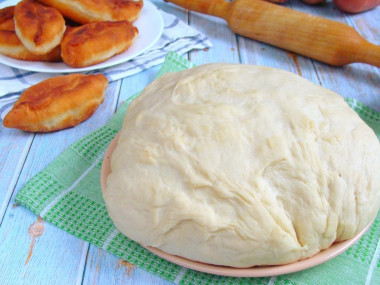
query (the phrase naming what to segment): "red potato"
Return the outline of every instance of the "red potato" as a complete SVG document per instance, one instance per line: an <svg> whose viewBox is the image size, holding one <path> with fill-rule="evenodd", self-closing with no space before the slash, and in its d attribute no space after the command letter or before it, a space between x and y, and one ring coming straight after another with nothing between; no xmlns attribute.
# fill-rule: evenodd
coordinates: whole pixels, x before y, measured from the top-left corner
<svg viewBox="0 0 380 285"><path fill-rule="evenodd" d="M380 0L334 0L335 5L341 10L350 13L357 13L369 10L379 5L380 5ZM312 5L314 5L326 2L326 0L301 0L305 3ZM275 3L283 3L287 1L288 0L265 0L267 1Z"/></svg>
<svg viewBox="0 0 380 285"><path fill-rule="evenodd" d="M326 1L324 0L302 0L303 2L311 5L315 5L318 4L323 3Z"/></svg>
<svg viewBox="0 0 380 285"><path fill-rule="evenodd" d="M313 5L321 3L323 3L327 0L302 0L303 2L308 4ZM266 0L266 1L274 3L283 3L287 1L288 0Z"/></svg>
<svg viewBox="0 0 380 285"><path fill-rule="evenodd" d="M340 9L343 11L351 13L356 13L361 12L372 9L373 8L379 5L380 5L380 0L334 0L335 5Z"/></svg>

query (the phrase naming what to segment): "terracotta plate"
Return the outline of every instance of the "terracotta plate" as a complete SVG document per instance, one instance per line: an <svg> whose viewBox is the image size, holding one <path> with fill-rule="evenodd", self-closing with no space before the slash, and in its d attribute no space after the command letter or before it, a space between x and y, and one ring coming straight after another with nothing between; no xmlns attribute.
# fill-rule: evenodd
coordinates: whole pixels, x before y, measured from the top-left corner
<svg viewBox="0 0 380 285"><path fill-rule="evenodd" d="M365 232L369 229L373 221L369 225L364 228L360 233L349 240L341 242L335 243L327 249L322 251L310 258L289 264L274 266L260 266L248 268L235 268L202 263L191 260L167 253L152 247L145 247L151 252L163 258L181 266L203 272L220 275L238 277L258 277L273 276L291 273L307 269L325 262L333 258L347 250L351 246L360 239ZM112 153L116 146L119 135L117 135L111 142L105 154L101 169L101 187L104 192L106 184L106 179L111 170L110 162Z"/></svg>

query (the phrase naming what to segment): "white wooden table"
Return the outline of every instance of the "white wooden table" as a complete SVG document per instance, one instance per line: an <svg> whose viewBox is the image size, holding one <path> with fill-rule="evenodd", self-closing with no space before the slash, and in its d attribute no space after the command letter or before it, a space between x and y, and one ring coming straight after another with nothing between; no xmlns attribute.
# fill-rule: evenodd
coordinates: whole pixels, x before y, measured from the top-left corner
<svg viewBox="0 0 380 285"><path fill-rule="evenodd" d="M57 132L45 134L27 133L11 129L7 129L0 125L0 284L166 284L170 283L130 264L45 222L26 209L14 202L15 195L28 180L41 170L73 142L102 126L110 119L119 104L129 96L142 89L153 79L160 66L110 84L105 101L89 120L73 128ZM213 62L245 63L276 67L296 73L314 82L339 93L343 96L355 98L380 112L380 69L364 64L353 64L340 68L332 67L237 35L231 32L224 21L211 17L189 12L162 1L153 1L159 8L176 15L185 22L206 34L215 46L208 50L193 51L184 56L197 65ZM346 23L354 27L367 40L380 45L380 8L356 15L345 14L336 9L332 3L315 7L308 6L297 0L292 0L285 6Z"/></svg>

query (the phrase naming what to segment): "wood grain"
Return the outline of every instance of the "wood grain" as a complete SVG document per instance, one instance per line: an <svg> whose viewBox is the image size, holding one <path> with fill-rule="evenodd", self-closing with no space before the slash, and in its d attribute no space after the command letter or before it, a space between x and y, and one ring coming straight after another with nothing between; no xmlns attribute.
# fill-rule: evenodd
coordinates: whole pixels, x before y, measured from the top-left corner
<svg viewBox="0 0 380 285"><path fill-rule="evenodd" d="M87 255L88 244L48 223L44 223L44 229L42 233L36 235L36 229L32 229L40 219L23 207L15 205L14 198L17 192L25 183L42 169L71 144L85 135L95 130L106 123L115 111L115 100L120 91L121 81L109 84L104 102L90 119L73 128L46 134L36 134L22 168L18 175L18 181L14 188L8 191L13 191L0 228L0 260L8 260L12 266L7 266L5 271L0 270L0 284L14 284L14 279L27 284L50 284L57 283L57 276L59 276L58 284L74 284L79 280L81 284L85 264L81 264L81 256ZM19 135L28 137L30 134L15 130Z"/></svg>
<svg viewBox="0 0 380 285"><path fill-rule="evenodd" d="M259 0L237 0L230 2L222 0L196 0L192 1L180 0L167 0L170 2L193 11L197 11L203 14L212 15L226 20L230 29L240 35L281 48L287 51L294 52L331 65L337 66L341 66L355 62L361 62L380 67L380 46L375 45L367 41L352 27L338 21L334 21L308 13L304 13L287 7Z"/></svg>
<svg viewBox="0 0 380 285"><path fill-rule="evenodd" d="M197 13L190 13L189 20L189 24L206 35L212 43L213 47L207 50L194 51L190 53L189 58L190 61L197 65L215 62L238 63L240 62L236 34L231 31L224 20L209 16Z"/></svg>
<svg viewBox="0 0 380 285"><path fill-rule="evenodd" d="M12 194L25 160L27 156L35 134L26 134L20 133L18 130L6 129L1 123L0 130L0 170L0 225L7 208Z"/></svg>
<svg viewBox="0 0 380 285"><path fill-rule="evenodd" d="M111 84L108 89L105 102L101 105L93 117L74 128L48 134L31 134L0 127L0 284L157 284L171 284L108 253L103 250L80 240L42 220L23 207L14 204L14 197L18 190L32 177L49 163L73 142L105 124L114 113L116 108L130 96L141 90L154 79L159 66ZM213 62L242 63L276 67L290 71L347 97L356 98L380 112L380 78L379 69L365 64L352 64L342 68L337 68L240 36L236 36L227 26L225 21L212 17L190 12L159 0L153 2L162 9L177 16L182 20L207 35L215 47L205 51L193 51L184 55L198 65ZM313 7L304 4L300 1L291 0L285 6L352 25L364 38L380 45L380 8L356 15L348 15L338 10L330 3Z"/></svg>
<svg viewBox="0 0 380 285"><path fill-rule="evenodd" d="M322 86L334 91L344 97L353 98L357 99L367 105L380 112L380 102L379 98L380 90L380 69L366 64L355 63L339 68L320 63L321 62L313 62L317 75L320 80ZM376 44L380 45L379 29L374 26L380 21L380 7L365 13L350 15L344 13L335 8L331 2L325 5L316 7L312 11L317 15L323 16L336 21L340 21L351 25L360 32L363 37ZM309 7L293 0L291 3L293 8L303 11L311 11Z"/></svg>

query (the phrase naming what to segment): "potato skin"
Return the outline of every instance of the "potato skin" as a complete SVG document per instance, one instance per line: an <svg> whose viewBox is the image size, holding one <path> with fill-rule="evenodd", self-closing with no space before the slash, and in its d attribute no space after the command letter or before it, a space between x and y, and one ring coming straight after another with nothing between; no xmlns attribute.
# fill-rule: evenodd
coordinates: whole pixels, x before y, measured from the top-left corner
<svg viewBox="0 0 380 285"><path fill-rule="evenodd" d="M380 5L380 0L334 0L335 5L341 10L350 13L357 13L366 11L371 9L379 5Z"/></svg>
<svg viewBox="0 0 380 285"><path fill-rule="evenodd" d="M334 0L335 5L341 10L345 12L352 13L358 13L366 11L374 8L379 5L380 5L380 0ZM325 0L301 0L305 3L311 5L315 5L319 4L324 3L327 1ZM288 1L286 0L265 0L267 1L275 3L283 3Z"/></svg>
<svg viewBox="0 0 380 285"><path fill-rule="evenodd" d="M303 2L311 5L315 5L318 4L323 3L326 1L324 0L302 0Z"/></svg>

